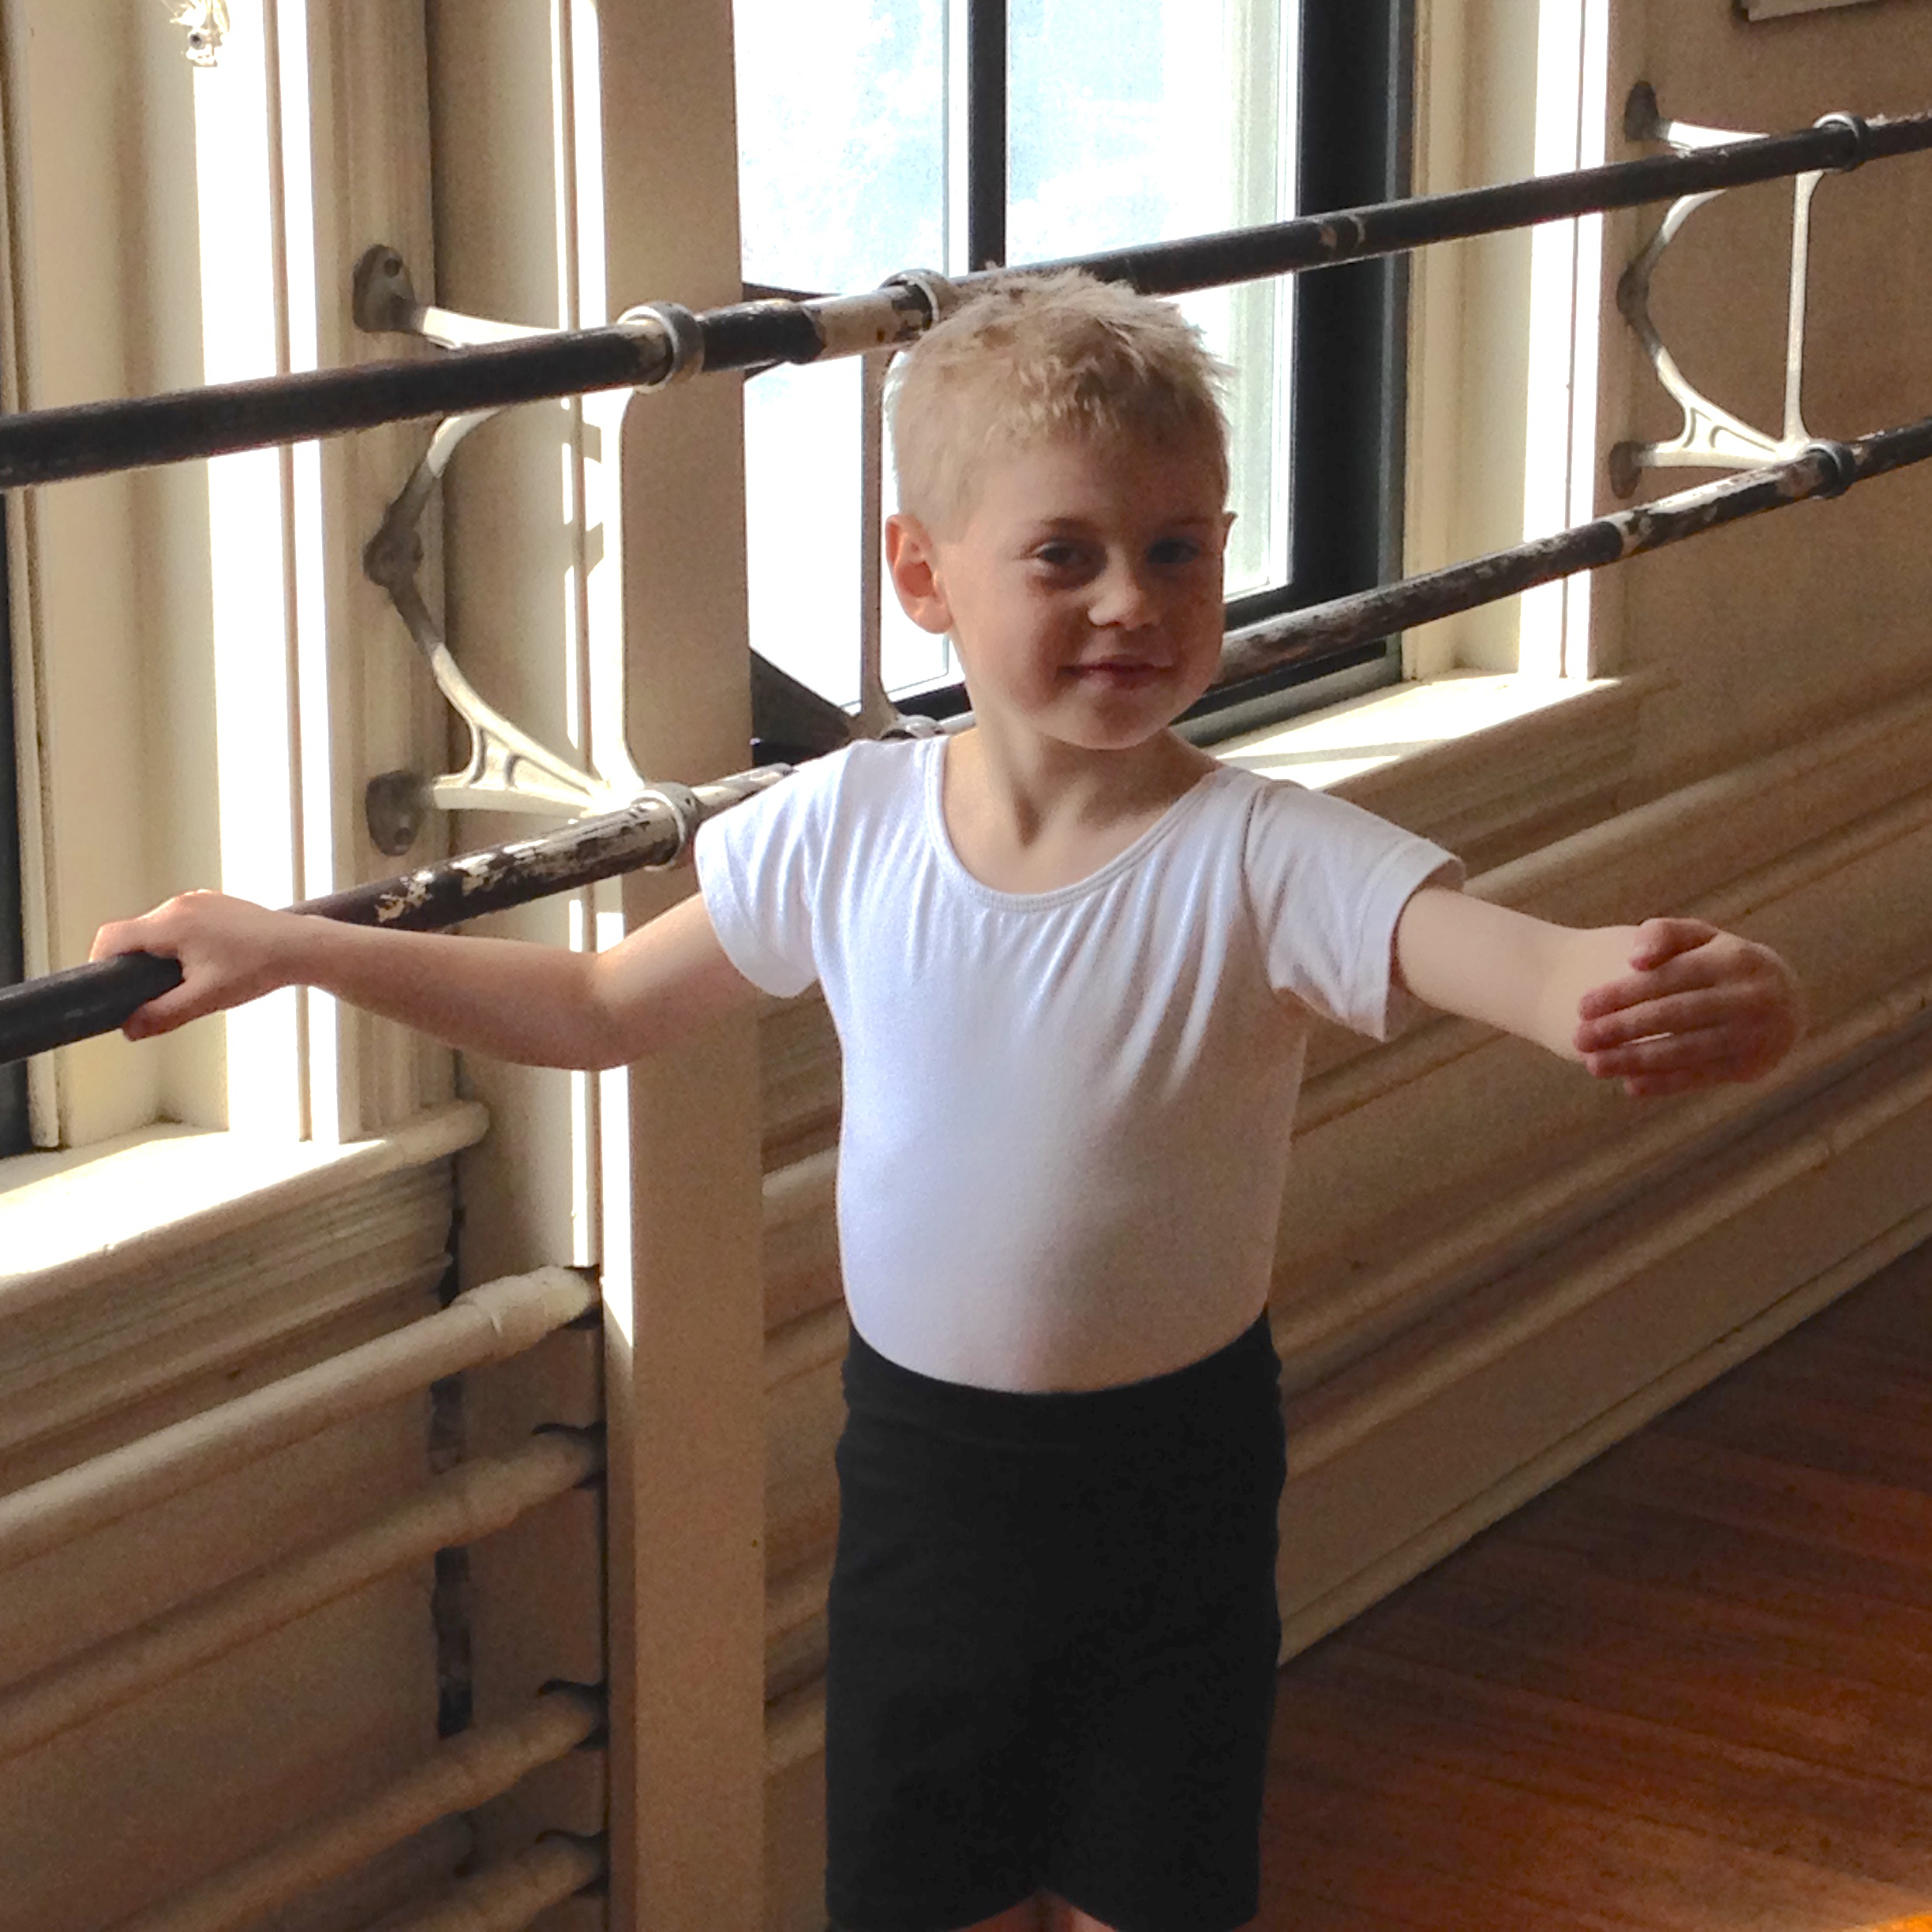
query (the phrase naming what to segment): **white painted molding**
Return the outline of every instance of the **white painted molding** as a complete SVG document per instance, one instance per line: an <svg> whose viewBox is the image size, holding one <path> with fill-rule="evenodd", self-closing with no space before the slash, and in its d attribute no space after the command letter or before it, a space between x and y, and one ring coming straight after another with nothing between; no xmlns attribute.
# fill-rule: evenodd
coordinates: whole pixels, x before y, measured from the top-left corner
<svg viewBox="0 0 1932 1932"><path fill-rule="evenodd" d="M440 1548L463 1546L507 1526L598 1473L603 1461L601 1443L587 1434L555 1432L533 1436L522 1447L501 1456L476 1458L435 1477L416 1495L332 1541L298 1551L9 1687L0 1696L0 1761L17 1757L258 1638L301 1619L396 1571L429 1560Z"/></svg>
<svg viewBox="0 0 1932 1932"><path fill-rule="evenodd" d="M384 1175L442 1161L482 1139L489 1122L484 1108L462 1101L436 1109L365 1141L326 1147L311 1143L262 1144L242 1137L161 1126L83 1149L19 1157L0 1167L0 1324L40 1305L170 1267L223 1237L268 1224Z"/></svg>
<svg viewBox="0 0 1932 1932"><path fill-rule="evenodd" d="M598 1699L573 1690L550 1690L511 1718L466 1731L444 1742L429 1759L377 1792L200 1883L166 1904L125 1923L118 1932L236 1932L312 1896L316 1889L443 1820L480 1809L532 1773L583 1745L603 1720ZM591 1881L602 1867L602 1855L593 1847L551 1848L494 1885L473 1881L465 1888L464 1905L408 1921L410 1926L509 1931L531 1923L537 1912L517 1915L533 1889L540 1894L537 1911Z"/></svg>
<svg viewBox="0 0 1932 1932"><path fill-rule="evenodd" d="M1339 1291L1314 1299L1292 1256L1285 1259L1277 1286L1301 1293L1277 1309L1274 1327L1288 1387L1313 1388L1387 1340L1477 1277L1508 1266L1513 1249L1548 1226L1571 1224L1627 1193L1649 1174L1668 1173L1725 1138L1725 1129L1775 1118L1792 1102L1875 1046L1904 1041L1932 1007L1932 975L1923 975L1887 990L1802 1043L1770 1081L1749 1088L1720 1088L1642 1117L1642 1122L1522 1186L1483 1202L1446 1232L1395 1242L1398 1258L1383 1267L1351 1267ZM1398 1221L1408 1219L1398 1202L1391 1208Z"/></svg>
<svg viewBox="0 0 1932 1932"><path fill-rule="evenodd" d="M1311 1388L1304 1401L1290 1402L1292 1476L1335 1459L1373 1432L1523 1346L1604 1294L1725 1222L1738 1220L1804 1176L1820 1172L1904 1115L1932 1101L1932 1050L1923 1029L1892 1047L1878 1065L1766 1121L1738 1151L1724 1150L1701 1164L1694 1186L1685 1184L1682 1170L1651 1156L1637 1165L1668 1178L1564 1244L1555 1268L1538 1260L1496 1279L1433 1323ZM1932 974L1866 1009L1813 1056L1812 1074L1849 1057L1855 1043L1898 1037L1901 1017L1922 1020L1932 1007ZM1460 1242L1426 1258L1421 1270L1461 1275L1468 1257ZM1518 1227L1541 1224L1561 1212L1561 1204L1511 1202ZM1361 1317L1335 1319L1357 1339Z"/></svg>
<svg viewBox="0 0 1932 1932"><path fill-rule="evenodd" d="M1835 9L1851 6L1870 3L1870 0L1738 0L1739 9L1747 21L1758 21Z"/></svg>
<svg viewBox="0 0 1932 1932"><path fill-rule="evenodd" d="M455 1374L520 1354L597 1305L596 1286L578 1274L553 1268L526 1276L507 1278L466 1292L438 1312L9 1495L0 1496L0 1572L275 1453Z"/></svg>
<svg viewBox="0 0 1932 1932"><path fill-rule="evenodd" d="M1740 1364L1932 1236L1932 1206L1915 1209L1713 1341L1527 1458L1411 1537L1385 1549L1342 1582L1303 1602L1284 1604L1283 1657L1296 1654L1672 1406Z"/></svg>
<svg viewBox="0 0 1932 1932"><path fill-rule="evenodd" d="M842 1301L833 1301L768 1332L766 1354L766 1384L768 1393L800 1376L839 1361L843 1358L850 1333L849 1322Z"/></svg>

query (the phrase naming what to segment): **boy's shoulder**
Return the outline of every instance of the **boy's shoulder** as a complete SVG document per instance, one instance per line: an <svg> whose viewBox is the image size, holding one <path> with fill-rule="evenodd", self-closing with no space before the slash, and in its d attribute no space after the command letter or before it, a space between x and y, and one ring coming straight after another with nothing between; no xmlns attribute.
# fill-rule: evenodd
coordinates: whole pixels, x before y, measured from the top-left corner
<svg viewBox="0 0 1932 1932"><path fill-rule="evenodd" d="M797 802L812 796L835 796L843 792L893 791L915 784L924 765L917 751L933 743L929 739L890 740L857 739L832 751L800 762L767 796L785 796Z"/></svg>
<svg viewBox="0 0 1932 1932"><path fill-rule="evenodd" d="M1318 867L1344 873L1372 871L1390 863L1407 869L1421 862L1460 877L1459 863L1448 851L1431 841L1352 802L1290 780L1249 771L1238 795L1246 799L1246 852L1250 866Z"/></svg>
<svg viewBox="0 0 1932 1932"><path fill-rule="evenodd" d="M848 831L860 823L892 818L917 807L924 789L925 764L917 754L924 742L860 740L798 764L785 779L712 822L728 827L733 844L758 838L803 837L809 841Z"/></svg>
<svg viewBox="0 0 1932 1932"><path fill-rule="evenodd" d="M931 739L889 740L859 739L800 766L790 782L816 796L843 803L874 802L918 796L925 779L927 754L938 748Z"/></svg>
<svg viewBox="0 0 1932 1932"><path fill-rule="evenodd" d="M1330 793L1311 788L1292 778L1234 765L1224 765L1215 780L1230 808L1243 814L1255 835L1320 838L1380 828L1394 833L1397 829L1388 822Z"/></svg>

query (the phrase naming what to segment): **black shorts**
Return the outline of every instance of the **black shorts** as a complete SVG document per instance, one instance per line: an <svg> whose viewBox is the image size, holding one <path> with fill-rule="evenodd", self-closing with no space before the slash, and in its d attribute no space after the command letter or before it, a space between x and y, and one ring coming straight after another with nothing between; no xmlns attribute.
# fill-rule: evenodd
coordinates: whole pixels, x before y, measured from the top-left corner
<svg viewBox="0 0 1932 1932"><path fill-rule="evenodd" d="M1285 1470L1279 1366L1265 1319L1217 1354L1167 1376L1088 1393L1018 1395L940 1382L891 1364L854 1334L844 1371L849 1417L837 1451L842 1516L829 1601L827 1907L840 1932L952 1932L1046 1889L1123 1932L1234 1932L1257 1911L1259 1818L1280 1634L1275 1590L1277 1511Z"/></svg>

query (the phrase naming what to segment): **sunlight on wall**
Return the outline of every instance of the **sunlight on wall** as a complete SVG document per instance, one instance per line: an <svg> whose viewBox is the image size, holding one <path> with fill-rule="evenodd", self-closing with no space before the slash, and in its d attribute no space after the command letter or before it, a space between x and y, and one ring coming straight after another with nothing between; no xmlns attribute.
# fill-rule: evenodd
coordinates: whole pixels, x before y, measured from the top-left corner
<svg viewBox="0 0 1932 1932"><path fill-rule="evenodd" d="M219 841L223 889L275 905L299 897L294 824L298 817L290 616L290 546L284 522L285 454L272 448L213 458L208 464ZM275 295L281 282L275 189L279 173L262 0L235 0L220 62L194 71L196 178L200 243L204 380L212 384L275 373L284 365L283 321ZM292 1140L305 1131L298 994L286 990L229 1014L227 1024L229 1128Z"/></svg>
<svg viewBox="0 0 1932 1932"><path fill-rule="evenodd" d="M574 433L565 450L565 519L575 534L567 577L565 635L575 671L569 692L571 736L597 773L618 784L635 776L626 736L623 616L615 475L627 391L578 398ZM594 0L552 0L552 26L559 316L567 328L597 327L608 321L599 24ZM597 1265L608 1252L602 1227L601 1141L608 1116L597 1076L575 1072L570 1076L571 1260L578 1266ZM622 935L622 918L602 908L616 904L616 887L572 896L568 943L579 951L614 944ZM612 1158L628 1160L627 1140Z"/></svg>
<svg viewBox="0 0 1932 1932"><path fill-rule="evenodd" d="M1596 395L1603 223L1601 216L1543 225L1532 231L1523 529L1525 540L1552 534L1594 515ZM1534 170L1541 175L1602 165L1606 158L1608 13L1606 0L1540 0ZM1525 675L1549 678L1586 676L1592 581L1584 575L1526 593L1521 610L1520 668Z"/></svg>
<svg viewBox="0 0 1932 1932"><path fill-rule="evenodd" d="M312 440L290 449L288 477L298 757L301 897L315 897L334 889L335 881L334 717L328 647L328 593L320 446ZM286 313L286 363L290 371L320 369L320 291L317 285L309 56L309 0L276 0L279 151ZM304 994L309 1135L320 1144L336 1143L345 1125L335 1097L342 1091L342 1015L336 1002L316 992Z"/></svg>

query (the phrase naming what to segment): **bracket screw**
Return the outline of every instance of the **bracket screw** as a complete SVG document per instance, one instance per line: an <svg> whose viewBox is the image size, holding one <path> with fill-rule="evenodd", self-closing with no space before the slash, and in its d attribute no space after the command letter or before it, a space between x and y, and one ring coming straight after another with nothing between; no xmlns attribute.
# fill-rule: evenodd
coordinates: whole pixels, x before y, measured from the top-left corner
<svg viewBox="0 0 1932 1932"><path fill-rule="evenodd" d="M406 769L380 773L369 781L365 791L365 819L371 841L380 852L394 858L408 852L419 835L430 804L429 787L421 775Z"/></svg>

